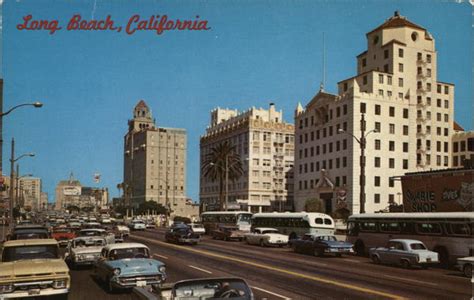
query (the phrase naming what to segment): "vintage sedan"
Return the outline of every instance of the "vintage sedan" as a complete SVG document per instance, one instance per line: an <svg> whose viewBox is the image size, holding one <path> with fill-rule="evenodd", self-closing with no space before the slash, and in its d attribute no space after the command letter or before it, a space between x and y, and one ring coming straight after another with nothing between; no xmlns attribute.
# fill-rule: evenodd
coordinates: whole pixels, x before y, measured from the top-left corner
<svg viewBox="0 0 474 300"><path fill-rule="evenodd" d="M9 240L35 239L46 239L50 238L50 235L48 230L45 226L39 225L19 225L15 227L11 233L7 235L6 239Z"/></svg>
<svg viewBox="0 0 474 300"><path fill-rule="evenodd" d="M99 259L102 250L106 243L105 239L101 237L80 237L72 240L68 245L65 255L65 260L73 269L83 265L92 265Z"/></svg>
<svg viewBox="0 0 474 300"><path fill-rule="evenodd" d="M292 247L295 252L311 254L317 256L324 256L324 254L333 254L339 257L343 254L348 254L353 253L353 245L350 243L342 241L338 241L334 235L319 235L305 234L302 238L292 241Z"/></svg>
<svg viewBox="0 0 474 300"><path fill-rule="evenodd" d="M473 272L472 267L474 264L474 257L472 256L470 257L459 258L458 257L457 262L455 267L462 272L463 272L464 276L471 278L473 277Z"/></svg>
<svg viewBox="0 0 474 300"><path fill-rule="evenodd" d="M369 255L374 263L396 264L406 268L416 265L426 268L429 264L435 264L439 263L438 253L428 250L422 242L417 240L403 239L392 239L387 243L386 247L371 248L369 251Z"/></svg>
<svg viewBox="0 0 474 300"><path fill-rule="evenodd" d="M77 233L77 237L104 237L108 245L109 244L115 243L115 235L112 233L107 232L105 229L82 229Z"/></svg>
<svg viewBox="0 0 474 300"><path fill-rule="evenodd" d="M197 245L200 240L200 235L195 233L194 233L192 229L185 225L181 226L172 227L168 230L165 235L165 240L168 242L172 242L180 244L186 244Z"/></svg>
<svg viewBox="0 0 474 300"><path fill-rule="evenodd" d="M51 237L57 240L60 246L67 246L68 242L76 237L76 233L75 232L72 228L64 227L57 227L52 229Z"/></svg>
<svg viewBox="0 0 474 300"><path fill-rule="evenodd" d="M221 239L227 241L232 240L236 240L243 241L245 232L241 231L238 226L224 226L220 225L217 229L212 231L211 234L213 239Z"/></svg>
<svg viewBox="0 0 474 300"><path fill-rule="evenodd" d="M244 238L248 244L252 244L259 245L263 247L268 246L277 246L281 247L287 245L289 240L288 235L280 234L277 229L273 228L255 228L253 231L244 235Z"/></svg>
<svg viewBox="0 0 474 300"><path fill-rule="evenodd" d="M0 299L17 298L23 298L39 296L49 296L56 295L66 300L69 292L70 282L69 268L59 254L59 249L57 241L53 239L31 239L29 240L22 240L8 241L3 244L2 255L2 262L0 265Z"/></svg>
<svg viewBox="0 0 474 300"><path fill-rule="evenodd" d="M123 237L128 237L130 234L130 230L127 226L118 224L113 227L113 230L122 234Z"/></svg>
<svg viewBox="0 0 474 300"><path fill-rule="evenodd" d="M222 299L233 298L241 300L251 300L255 299L252 291L246 280L239 278L209 278L191 279L179 281L173 284L166 284L159 289L159 299L167 299L171 300L186 299Z"/></svg>
<svg viewBox="0 0 474 300"><path fill-rule="evenodd" d="M142 231L146 230L146 225L144 221L140 220L132 220L128 225L131 230L136 230L134 231L142 230Z"/></svg>
<svg viewBox="0 0 474 300"><path fill-rule="evenodd" d="M166 272L165 264L160 261L151 258L149 248L143 244L137 243L121 243L106 246L102 249L101 256L95 265L94 272L97 278L102 280L106 285L109 291L116 289L121 289L145 286L148 285L158 285L166 280Z"/></svg>

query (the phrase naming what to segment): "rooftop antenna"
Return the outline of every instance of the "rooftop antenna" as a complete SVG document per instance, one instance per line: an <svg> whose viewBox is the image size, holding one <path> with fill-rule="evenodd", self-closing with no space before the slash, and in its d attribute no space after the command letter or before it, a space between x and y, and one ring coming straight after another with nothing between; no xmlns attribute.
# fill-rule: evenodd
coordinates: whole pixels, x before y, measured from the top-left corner
<svg viewBox="0 0 474 300"><path fill-rule="evenodd" d="M321 92L324 91L325 81L325 73L326 65L325 67L326 62L325 55L325 32L323 32L323 50L322 61L323 65L322 76L322 80L320 86L320 90Z"/></svg>

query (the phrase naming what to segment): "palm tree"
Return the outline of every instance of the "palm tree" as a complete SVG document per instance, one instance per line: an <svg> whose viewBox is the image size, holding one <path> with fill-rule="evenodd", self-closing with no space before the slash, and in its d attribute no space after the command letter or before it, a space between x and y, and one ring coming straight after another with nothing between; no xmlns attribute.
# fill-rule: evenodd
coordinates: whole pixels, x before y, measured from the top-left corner
<svg viewBox="0 0 474 300"><path fill-rule="evenodd" d="M223 206L225 202L224 193L225 184L229 184L225 180L227 170L228 180L234 181L241 177L243 174L242 162L240 156L235 149L236 147L230 144L229 141L225 141L210 149L212 151L206 155L201 167L202 173L205 177L211 179L213 182L217 180L219 181L219 200L220 210L227 210L228 208Z"/></svg>

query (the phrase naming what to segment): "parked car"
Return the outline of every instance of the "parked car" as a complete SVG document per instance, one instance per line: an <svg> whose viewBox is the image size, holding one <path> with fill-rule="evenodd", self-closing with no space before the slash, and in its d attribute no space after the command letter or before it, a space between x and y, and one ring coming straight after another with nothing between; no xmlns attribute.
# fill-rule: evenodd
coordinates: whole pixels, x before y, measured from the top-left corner
<svg viewBox="0 0 474 300"><path fill-rule="evenodd" d="M240 278L207 278L203 279L196 279L184 280L177 282L172 285L168 285L164 286L159 289L159 299L167 299L171 300L186 299L218 299L235 298L241 300L253 300L254 298L252 290L246 281Z"/></svg>
<svg viewBox="0 0 474 300"><path fill-rule="evenodd" d="M346 254L353 253L353 244L343 241L338 241L334 235L318 235L306 234L299 239L297 239L292 241L292 247L295 252L311 254L317 256L324 256L324 254L333 254L340 257L342 254Z"/></svg>
<svg viewBox="0 0 474 300"><path fill-rule="evenodd" d="M22 240L8 241L3 244L2 255L2 261L0 269L0 298L22 298L38 296L42 296L57 295L66 299L69 292L70 282L69 268L59 254L59 249L57 241L53 239L33 239L29 240Z"/></svg>
<svg viewBox="0 0 474 300"><path fill-rule="evenodd" d="M71 268L75 268L82 265L93 265L99 258L102 250L106 243L105 239L101 237L97 237L89 238L80 237L74 239L68 244L65 255L65 260Z"/></svg>
<svg viewBox="0 0 474 300"><path fill-rule="evenodd" d="M261 247L268 246L277 246L281 247L288 244L289 239L288 235L280 234L278 230L273 228L255 228L253 231L244 235L245 240L249 244L253 244L263 246Z"/></svg>
<svg viewBox="0 0 474 300"><path fill-rule="evenodd" d="M185 225L183 226L179 226L173 227L167 230L165 234L165 240L168 242L172 242L182 244L189 244L196 245L200 240L200 235L193 232L191 228Z"/></svg>
<svg viewBox="0 0 474 300"><path fill-rule="evenodd" d="M217 229L213 230L211 233L213 239L221 239L227 241L232 240L236 240L243 241L245 232L241 231L238 226L224 226L222 225L217 227Z"/></svg>
<svg viewBox="0 0 474 300"><path fill-rule="evenodd" d="M370 257L374 263L396 264L406 268L416 265L426 267L431 264L439 263L438 253L428 250L422 242L417 240L403 239L392 239L387 243L386 247L370 248L369 253Z"/></svg>
<svg viewBox="0 0 474 300"><path fill-rule="evenodd" d="M62 246L67 246L68 242L76 237L76 233L75 232L72 228L64 227L57 227L52 229L51 237L58 241L59 245Z"/></svg>
<svg viewBox="0 0 474 300"><path fill-rule="evenodd" d="M464 276L471 278L473 277L473 272L472 267L474 264L474 257L472 256L470 257L458 258L457 261L456 268L463 272Z"/></svg>
<svg viewBox="0 0 474 300"><path fill-rule="evenodd" d="M187 225L194 231L192 232L194 232L198 234L203 235L205 234L205 229L203 225L199 223L191 223Z"/></svg>
<svg viewBox="0 0 474 300"><path fill-rule="evenodd" d="M138 287L149 285L158 285L166 280L166 271L165 264L160 261L150 258L150 252L148 247L139 243L122 243L105 246L102 250L101 256L95 265L94 270L96 277L104 282L109 290Z"/></svg>
<svg viewBox="0 0 474 300"><path fill-rule="evenodd" d="M154 229L156 228L156 224L152 221L148 221L145 223L146 229Z"/></svg>
<svg viewBox="0 0 474 300"><path fill-rule="evenodd" d="M146 229L146 225L144 221L140 220L132 220L129 225L129 228L132 230L140 230L144 231Z"/></svg>

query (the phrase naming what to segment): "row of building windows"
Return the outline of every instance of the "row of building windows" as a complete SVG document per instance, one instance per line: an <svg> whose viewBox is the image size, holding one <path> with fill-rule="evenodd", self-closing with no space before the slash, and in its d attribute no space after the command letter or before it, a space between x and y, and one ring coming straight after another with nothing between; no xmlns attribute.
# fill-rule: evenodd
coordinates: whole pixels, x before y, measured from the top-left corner
<svg viewBox="0 0 474 300"><path fill-rule="evenodd" d="M312 179L308 180L302 180L298 182L298 186L299 190L303 190L312 189L318 184L319 180L320 179ZM335 178L335 182L334 184L336 187L343 186L347 185L347 176L340 176L342 177L336 176Z"/></svg>
<svg viewBox="0 0 474 300"><path fill-rule="evenodd" d="M474 152L474 138L468 138L466 142L465 140L457 142L453 142L453 151L454 153L461 152L465 152L467 148L467 151L471 151Z"/></svg>
<svg viewBox="0 0 474 300"><path fill-rule="evenodd" d="M309 132L309 135L308 133L300 134L299 137L299 143L301 144L306 143L310 141L318 140L321 138L332 137L333 135L338 133L341 128L341 127L340 123L335 126L329 126L329 127L314 131ZM347 131L347 122L342 123L342 130Z"/></svg>
<svg viewBox="0 0 474 300"><path fill-rule="evenodd" d="M381 115L382 113L382 109L381 105L375 104L374 107L374 114L377 115ZM396 117L396 108L392 106L389 106L389 108L388 113L389 117ZM360 104L360 112L362 113L366 113L367 111L367 107L366 103L362 102ZM408 119L409 117L409 110L408 108L404 108L402 111L402 114L403 118Z"/></svg>
<svg viewBox="0 0 474 300"><path fill-rule="evenodd" d="M320 153L324 154L333 152L333 150L336 152L347 149L347 139L345 139L341 141L332 142L327 144L320 145L313 147L301 149L299 151L299 157L300 159L309 157L313 157L315 155L320 155ZM332 146L335 145L335 147Z"/></svg>
<svg viewBox="0 0 474 300"><path fill-rule="evenodd" d="M463 164L466 159L470 159L471 162L474 162L474 154L471 154L470 157L466 157L465 155L461 155L459 156L457 155L453 156L453 167L463 166Z"/></svg>
<svg viewBox="0 0 474 300"><path fill-rule="evenodd" d="M344 106L339 106L334 109L329 109L328 113L325 117L326 122L333 119L333 118L338 118L342 116L340 115L347 115L348 111L348 108L346 104L342 105ZM314 115L309 117L301 118L299 122L299 128L302 129L306 127L312 126L316 124L315 123L316 119ZM335 113L335 117L334 116Z"/></svg>
<svg viewBox="0 0 474 300"><path fill-rule="evenodd" d="M339 158L332 159L313 162L301 164L299 166L299 174L309 173L317 171L316 172L320 171L320 169L333 169L334 166L334 168L338 169L342 167L342 168L346 168L347 166L347 157L343 157L341 158L343 159ZM333 162L335 163L333 167L333 163Z"/></svg>
<svg viewBox="0 0 474 300"><path fill-rule="evenodd" d="M417 96L417 103L422 105L431 106L431 97L426 97L426 103L423 103L422 96ZM443 100L438 98L437 101L437 106L438 108L442 108L443 106ZM444 107L445 109L449 109L449 100L444 100Z"/></svg>

